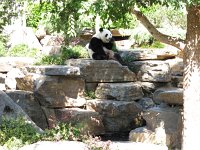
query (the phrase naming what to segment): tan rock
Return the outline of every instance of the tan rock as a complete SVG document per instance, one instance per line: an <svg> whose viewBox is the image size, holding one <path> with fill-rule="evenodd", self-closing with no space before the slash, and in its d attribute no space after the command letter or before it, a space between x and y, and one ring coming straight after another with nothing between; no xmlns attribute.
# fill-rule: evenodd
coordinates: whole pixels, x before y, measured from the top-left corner
<svg viewBox="0 0 200 150"><path fill-rule="evenodd" d="M98 84L97 88L95 92L96 98L103 99L109 99L123 101L132 101L137 100L142 98L144 94L143 93L141 86L139 83L131 82L127 83L102 83Z"/></svg>
<svg viewBox="0 0 200 150"><path fill-rule="evenodd" d="M52 109L43 107L43 109L46 115L50 128L53 127L55 127L59 122L64 123L70 123L73 125L77 125L81 128L81 132L86 133L94 134L97 135L104 134L104 126L102 122L102 118L100 114L99 116L99 113L92 111L82 109L78 108L70 108L56 109Z"/></svg>
<svg viewBox="0 0 200 150"><path fill-rule="evenodd" d="M165 145L170 146L170 139L169 135L166 134L164 130L160 130L159 132L154 132L150 130L149 130L145 127L139 127L141 128L136 128L136 129L131 131L129 134L129 139L130 141L146 143L157 144L161 145Z"/></svg>

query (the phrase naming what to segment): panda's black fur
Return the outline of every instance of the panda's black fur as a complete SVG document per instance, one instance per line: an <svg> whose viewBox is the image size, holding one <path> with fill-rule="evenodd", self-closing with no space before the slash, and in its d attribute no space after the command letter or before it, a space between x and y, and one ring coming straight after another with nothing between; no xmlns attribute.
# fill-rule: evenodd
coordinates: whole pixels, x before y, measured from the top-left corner
<svg viewBox="0 0 200 150"><path fill-rule="evenodd" d="M92 58L96 60L101 60L108 59L108 57L104 50L104 47L110 50L112 49L113 45L114 44L110 41L109 43L104 43L102 40L95 37L93 37L90 42L89 45L89 49L91 49L94 53L92 54Z"/></svg>
<svg viewBox="0 0 200 150"><path fill-rule="evenodd" d="M90 44L86 46L88 50L90 57L91 58L95 60L104 60L111 59L119 61L122 64L124 64L119 54L113 52L112 49L115 43L115 42L110 31L106 29L100 28L98 33L94 34L89 43Z"/></svg>

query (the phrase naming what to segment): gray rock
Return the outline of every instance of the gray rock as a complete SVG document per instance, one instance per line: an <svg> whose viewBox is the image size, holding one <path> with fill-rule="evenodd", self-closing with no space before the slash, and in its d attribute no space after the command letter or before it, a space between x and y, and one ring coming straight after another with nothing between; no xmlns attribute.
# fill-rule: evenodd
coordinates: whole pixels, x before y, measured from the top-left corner
<svg viewBox="0 0 200 150"><path fill-rule="evenodd" d="M116 132L129 131L133 128L139 125L135 122L134 121L138 116L141 113L142 109L140 105L133 101L133 102L116 101L110 100L88 100L87 103L87 109L90 110L95 111L102 115L103 117L103 121L105 128L106 131L109 132Z"/></svg>
<svg viewBox="0 0 200 150"><path fill-rule="evenodd" d="M129 83L102 83L98 84L98 86L95 92L96 98L103 99L109 99L123 101L132 101L137 100L142 98L144 94L143 93L141 86L139 83L131 82L127 82Z"/></svg>
<svg viewBox="0 0 200 150"><path fill-rule="evenodd" d="M139 81L156 82L170 82L171 80L171 76L170 67L168 63L161 61L136 61L131 63L129 68L135 73L137 74L137 77Z"/></svg>
<svg viewBox="0 0 200 150"><path fill-rule="evenodd" d="M54 127L59 123L71 123L72 125L76 125L80 127L81 127L81 132L84 133L88 133L96 135L104 134L104 126L102 122L102 118L100 114L99 116L99 113L93 111L81 109L79 108L70 108L56 109L52 109L43 107L43 109L46 115L49 125L50 128Z"/></svg>
<svg viewBox="0 0 200 150"><path fill-rule="evenodd" d="M153 99L155 103L159 104L164 102L165 103L175 105L183 105L183 89L179 88L162 88L158 89L154 92Z"/></svg>
<svg viewBox="0 0 200 150"><path fill-rule="evenodd" d="M151 98L145 97L141 99L137 102L144 108L142 109L148 109L155 106L155 103L154 102Z"/></svg>
<svg viewBox="0 0 200 150"><path fill-rule="evenodd" d="M27 114L40 128L44 129L48 127L47 125L46 118L40 105L38 101L34 98L34 94L32 92L26 91L21 91L17 90L19 91L7 91L5 92L8 96L12 98L12 100L22 108Z"/></svg>
<svg viewBox="0 0 200 150"><path fill-rule="evenodd" d="M80 68L81 74L85 78L86 82L126 82L131 81L129 82L136 81L136 77L134 73L129 70L126 66L123 66L116 61L112 60L99 60L81 59L70 59L65 62L66 65L71 66L76 66Z"/></svg>

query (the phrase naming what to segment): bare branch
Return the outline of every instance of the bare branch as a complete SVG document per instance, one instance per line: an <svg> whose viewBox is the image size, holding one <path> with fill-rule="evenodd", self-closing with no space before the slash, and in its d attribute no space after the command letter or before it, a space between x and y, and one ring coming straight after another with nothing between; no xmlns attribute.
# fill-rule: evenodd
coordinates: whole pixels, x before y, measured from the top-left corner
<svg viewBox="0 0 200 150"><path fill-rule="evenodd" d="M147 30L151 33L154 38L162 42L173 46L181 50L183 50L185 46L185 40L178 38L170 36L163 34L156 29L152 23L148 20L146 16L139 11L140 10L133 9L132 11L140 22L145 26Z"/></svg>

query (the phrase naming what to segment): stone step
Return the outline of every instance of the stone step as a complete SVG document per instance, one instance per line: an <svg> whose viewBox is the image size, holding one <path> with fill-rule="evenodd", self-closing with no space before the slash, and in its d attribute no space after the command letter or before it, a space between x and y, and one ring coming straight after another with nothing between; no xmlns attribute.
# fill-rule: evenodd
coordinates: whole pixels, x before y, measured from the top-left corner
<svg viewBox="0 0 200 150"><path fill-rule="evenodd" d="M112 60L100 60L82 59L70 59L65 62L66 65L71 66L75 66L80 68L80 74L85 77L86 82L131 82L136 81L136 78L135 73L131 72L126 66L122 66L121 64L116 61Z"/></svg>
<svg viewBox="0 0 200 150"><path fill-rule="evenodd" d="M143 96L144 95L140 84L135 82L129 82L127 83L99 83L96 89L95 94L96 98L101 99L107 99L123 101L132 101L137 100L142 98Z"/></svg>
<svg viewBox="0 0 200 150"><path fill-rule="evenodd" d="M129 131L134 128L140 126L141 124L139 123L140 119L138 119L142 110L141 106L135 102L134 101L130 102L121 101L105 100L95 99L93 100L88 100L87 103L86 108L89 110L91 110L99 113L103 118L103 122L106 132L114 133L117 132L124 132Z"/></svg>
<svg viewBox="0 0 200 150"><path fill-rule="evenodd" d="M181 88L176 88L170 87L172 88L160 88L155 91L153 95L153 99L155 103L159 104L164 102L165 103L173 105L183 105L183 89Z"/></svg>

